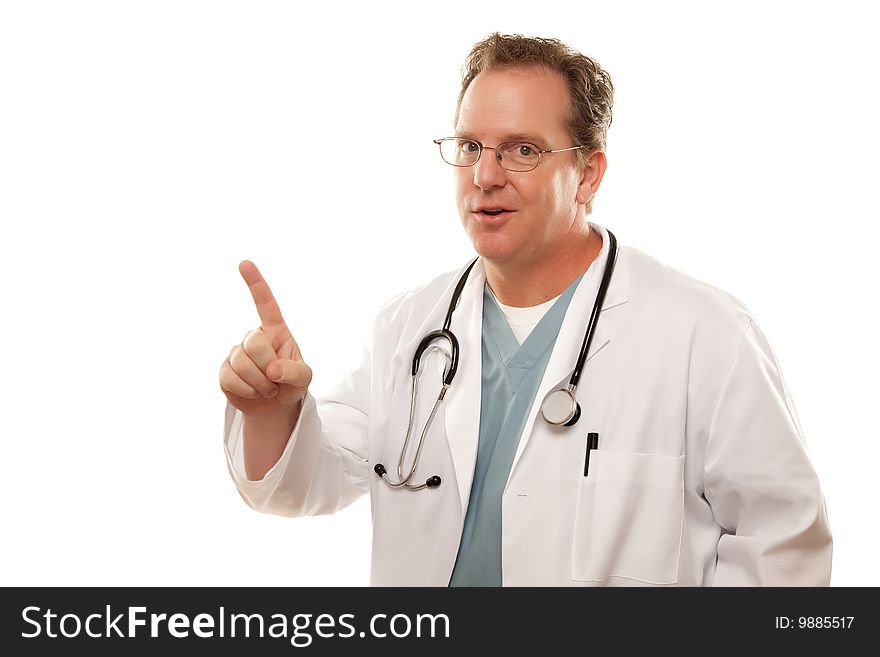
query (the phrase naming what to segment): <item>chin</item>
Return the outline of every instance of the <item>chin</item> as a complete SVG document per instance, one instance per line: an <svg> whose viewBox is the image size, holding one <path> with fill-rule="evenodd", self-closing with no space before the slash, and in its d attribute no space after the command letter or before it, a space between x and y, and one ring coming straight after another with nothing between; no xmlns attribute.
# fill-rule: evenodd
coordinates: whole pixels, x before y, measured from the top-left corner
<svg viewBox="0 0 880 657"><path fill-rule="evenodd" d="M515 256L521 249L509 239L504 236L496 234L472 234L469 236L475 250L479 256L489 261L496 262L503 262Z"/></svg>

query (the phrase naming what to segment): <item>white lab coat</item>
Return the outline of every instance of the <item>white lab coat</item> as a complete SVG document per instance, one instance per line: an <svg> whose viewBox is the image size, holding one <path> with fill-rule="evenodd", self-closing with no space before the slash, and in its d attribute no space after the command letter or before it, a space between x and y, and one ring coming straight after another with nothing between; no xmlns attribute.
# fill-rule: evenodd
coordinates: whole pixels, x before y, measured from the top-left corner
<svg viewBox="0 0 880 657"><path fill-rule="evenodd" d="M824 500L790 399L770 346L745 307L727 294L688 277L631 248L622 247L577 393L583 416L573 428L552 428L538 414L545 394L566 384L574 367L600 276L584 277L572 299L519 444L502 500L502 569L504 585L594 586L829 585L832 544ZM426 333L441 327L454 286L464 268L444 275L387 303L376 318L362 365L341 382L327 399L305 398L301 417L278 463L259 481L247 481L241 465L241 414L228 406L225 441L230 472L245 502L258 511L290 516L334 513L368 491L371 496L373 535L371 585L447 586L455 562L476 458L480 415L482 303L485 273L480 260L471 273L451 325L462 346L458 373L426 438L415 482L439 474L442 486L415 492L390 489L372 470L382 462L394 478L408 419L411 363L416 346ZM421 428L439 389L443 357L432 350L424 359L415 420ZM583 476L587 432L599 432L599 449L591 453L588 478Z"/></svg>

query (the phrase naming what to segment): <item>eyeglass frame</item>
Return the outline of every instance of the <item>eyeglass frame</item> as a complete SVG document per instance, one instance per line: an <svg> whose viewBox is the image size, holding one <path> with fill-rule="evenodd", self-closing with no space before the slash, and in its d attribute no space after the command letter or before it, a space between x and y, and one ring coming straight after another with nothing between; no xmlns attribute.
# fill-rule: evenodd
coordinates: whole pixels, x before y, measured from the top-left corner
<svg viewBox="0 0 880 657"><path fill-rule="evenodd" d="M504 170L516 173L523 173L535 170L540 163L542 154L550 154L588 148L585 144L561 149L550 149L542 150L535 144L524 140L516 141L502 142L496 147L491 147L485 146L477 140L465 137L446 137L433 140L433 143L437 144L441 154L441 159L446 163L452 166L460 168L465 168L474 166L479 161L483 151L487 149L495 151L495 156L498 163ZM520 170L515 170L509 169L503 165L503 156L498 153L501 146L523 144L534 147L539 156L535 166L530 169ZM442 141L461 140L472 142L478 145L479 151L476 158L473 163L465 165L448 162L443 156L442 147Z"/></svg>

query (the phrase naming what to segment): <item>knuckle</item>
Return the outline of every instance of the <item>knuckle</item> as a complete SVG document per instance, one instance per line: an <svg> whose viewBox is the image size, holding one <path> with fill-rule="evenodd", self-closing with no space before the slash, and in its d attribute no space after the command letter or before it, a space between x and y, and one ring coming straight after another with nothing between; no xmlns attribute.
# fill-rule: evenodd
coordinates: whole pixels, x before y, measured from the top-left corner
<svg viewBox="0 0 880 657"><path fill-rule="evenodd" d="M247 333L241 344L242 349L250 356L255 356L266 349L266 345L269 344L268 339L264 332L260 329L255 329Z"/></svg>
<svg viewBox="0 0 880 657"><path fill-rule="evenodd" d="M251 330L246 333L241 343L242 349L246 352L250 352L254 349L255 343L255 335L259 333L259 330Z"/></svg>
<svg viewBox="0 0 880 657"><path fill-rule="evenodd" d="M250 360L250 359L246 354L243 348L237 346L230 355L229 362L232 368L235 372L240 374L245 371Z"/></svg>
<svg viewBox="0 0 880 657"><path fill-rule="evenodd" d="M227 365L228 360L224 362L220 369L219 375L219 379L220 387L225 390L228 390L231 382L230 371Z"/></svg>

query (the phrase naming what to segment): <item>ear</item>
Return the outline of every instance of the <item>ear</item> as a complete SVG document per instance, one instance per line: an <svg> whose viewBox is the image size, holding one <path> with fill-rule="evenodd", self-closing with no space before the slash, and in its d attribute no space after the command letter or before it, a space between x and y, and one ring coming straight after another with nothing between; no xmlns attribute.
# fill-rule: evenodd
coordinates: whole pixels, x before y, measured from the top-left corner
<svg viewBox="0 0 880 657"><path fill-rule="evenodd" d="M607 165L607 160L604 151L600 150L595 150L590 155L583 169L580 181L578 186L577 199L578 204L585 205L592 199L598 189L605 172Z"/></svg>

